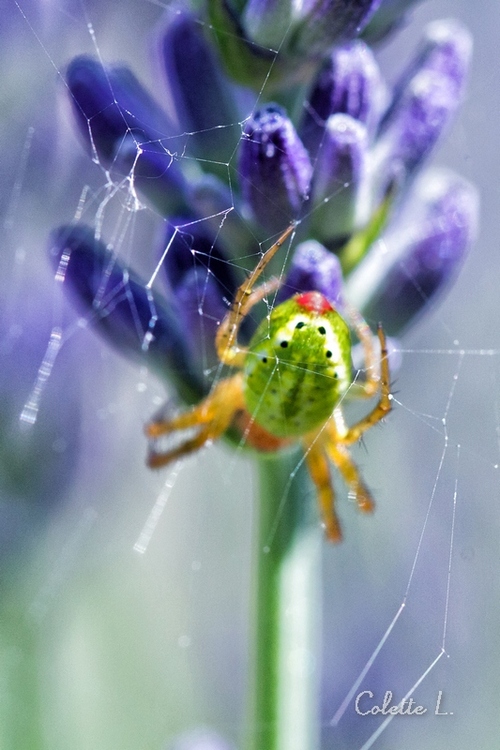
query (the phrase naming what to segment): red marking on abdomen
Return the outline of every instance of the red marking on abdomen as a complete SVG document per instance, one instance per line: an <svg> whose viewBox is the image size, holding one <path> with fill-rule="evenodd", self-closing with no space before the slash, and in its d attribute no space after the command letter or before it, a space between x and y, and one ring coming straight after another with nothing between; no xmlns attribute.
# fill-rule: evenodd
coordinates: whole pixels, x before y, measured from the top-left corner
<svg viewBox="0 0 500 750"><path fill-rule="evenodd" d="M310 312L318 314L322 314L334 310L331 304L328 300L322 293L315 291L298 294L295 298L296 302L305 309Z"/></svg>

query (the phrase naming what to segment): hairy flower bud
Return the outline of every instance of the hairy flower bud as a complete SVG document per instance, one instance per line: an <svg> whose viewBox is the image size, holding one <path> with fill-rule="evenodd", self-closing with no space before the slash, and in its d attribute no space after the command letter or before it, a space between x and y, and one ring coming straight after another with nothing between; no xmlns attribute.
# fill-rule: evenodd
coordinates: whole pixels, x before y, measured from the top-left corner
<svg viewBox="0 0 500 750"><path fill-rule="evenodd" d="M131 72L125 67L105 67L96 59L83 55L71 60L66 73L66 80L71 96L72 109L82 136L95 161L121 175L130 175L144 193L159 209L164 215L185 207L185 186L182 174L175 160L176 151L182 147L182 143L176 138L173 127L159 106Z"/></svg>
<svg viewBox="0 0 500 750"><path fill-rule="evenodd" d="M340 263L337 257L315 240L310 240L302 243L295 250L291 264L278 296L278 301L282 301L299 292L317 291L324 295L332 304L341 302L343 290L343 281Z"/></svg>
<svg viewBox="0 0 500 750"><path fill-rule="evenodd" d="M122 267L117 259L101 240L96 239L92 229L83 225L63 226L53 232L49 252L58 277L74 298L77 305L88 320L110 343L127 356L146 363L164 375L173 376L181 392L188 399L201 392L202 388L192 370L186 338L171 308L157 292L147 286L129 270Z"/></svg>
<svg viewBox="0 0 500 750"><path fill-rule="evenodd" d="M338 114L331 116L328 120L323 139L318 152L318 160L313 179L313 192L315 202L324 201L315 211L312 218L314 230L321 239L330 241L350 234L355 228L359 193L365 177L367 146L367 136L365 127L348 115Z"/></svg>
<svg viewBox="0 0 500 750"><path fill-rule="evenodd" d="M410 178L428 155L451 120L462 98L465 80L471 49L470 34L455 21L443 21L430 25L422 48L396 87L393 100L382 122L380 134L373 155L373 171L380 176L383 191L388 180L397 173L403 181Z"/></svg>
<svg viewBox="0 0 500 750"><path fill-rule="evenodd" d="M187 273L195 269L204 273L205 277L210 277L214 282L219 290L220 298L232 299L237 286L235 276L229 260L216 244L212 235L203 222L188 222L180 219L168 221L162 247L162 258L161 262L170 288L176 290L183 280Z"/></svg>
<svg viewBox="0 0 500 750"><path fill-rule="evenodd" d="M241 135L238 116L229 83L221 71L214 53L204 35L203 26L195 16L181 11L166 28L161 41L161 51L168 84L181 128L186 135L186 155L203 159L206 168L215 169L212 161L223 165L228 163Z"/></svg>
<svg viewBox="0 0 500 750"><path fill-rule="evenodd" d="M478 216L478 198L476 188L452 173L437 170L426 175L417 183L411 200L395 222L350 277L348 284L349 299L356 305L361 306L368 321L381 321L388 335L396 335L422 312L456 277L469 247L475 236Z"/></svg>
<svg viewBox="0 0 500 750"><path fill-rule="evenodd" d="M385 100L385 88L379 68L372 51L364 42L358 40L334 49L326 64L315 81L310 97L305 106L305 113L300 130L300 135L312 159L316 157L317 150L323 138L327 121L331 115L342 113L348 115L366 126L368 133L372 134L376 128Z"/></svg>
<svg viewBox="0 0 500 750"><path fill-rule="evenodd" d="M239 167L243 197L251 208L254 215L265 229L271 233L280 231L301 213L303 204L308 198L312 169L310 159L291 122L283 110L276 105L270 104L256 112L246 123L240 149Z"/></svg>

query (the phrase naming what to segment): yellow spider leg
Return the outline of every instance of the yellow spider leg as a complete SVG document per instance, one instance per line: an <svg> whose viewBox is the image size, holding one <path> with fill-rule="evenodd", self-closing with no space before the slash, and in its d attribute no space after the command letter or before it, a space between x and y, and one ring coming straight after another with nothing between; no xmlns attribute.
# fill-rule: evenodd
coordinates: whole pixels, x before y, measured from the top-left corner
<svg viewBox="0 0 500 750"><path fill-rule="evenodd" d="M333 542L340 542L342 539L342 534L338 518L334 508L335 498L330 476L329 463L319 440L308 442L304 441L305 451L305 460L312 480L316 486L318 499L322 518L325 526L326 535L329 540Z"/></svg>
<svg viewBox="0 0 500 750"><path fill-rule="evenodd" d="M237 338L241 322L253 306L272 290L276 289L279 284L279 280L272 280L259 289L253 292L254 285L267 265L295 228L295 224L291 224L273 245L266 251L253 271L238 289L229 312L219 326L216 336L216 348L219 359L225 364L238 367L242 367L248 349L237 346Z"/></svg>
<svg viewBox="0 0 500 750"><path fill-rule="evenodd" d="M370 493L361 478L357 467L351 457L346 447L340 444L335 444L332 442L325 445L327 451L330 457L338 469L350 491L355 497L358 506L361 511L366 513L374 510L374 502Z"/></svg>
<svg viewBox="0 0 500 750"><path fill-rule="evenodd" d="M149 424L146 429L146 434L152 438L186 429L200 427L199 431L194 437L187 440L171 450L163 452L151 451L148 460L148 465L153 468L158 468L200 448L207 442L217 439L228 427L236 411L242 409L244 405L242 386L242 375L239 373L232 377L222 380L201 403L189 411L179 415L170 420L162 420Z"/></svg>
<svg viewBox="0 0 500 750"><path fill-rule="evenodd" d="M346 432L338 432L337 437L338 442L348 445L352 444L358 440L361 435L382 419L390 412L392 405L390 394L390 378L385 335L380 325L377 332L380 343L381 354L380 365L380 379L378 382L380 389L380 397L378 402L371 412L367 416L351 427L347 428Z"/></svg>
<svg viewBox="0 0 500 750"><path fill-rule="evenodd" d="M366 377L366 380L358 390L356 390L356 395L367 397L371 397L377 392L379 385L379 374L376 361L376 355L373 343L372 331L360 313L354 308L347 304L345 306L347 317L351 326L355 332L363 348Z"/></svg>
<svg viewBox="0 0 500 750"><path fill-rule="evenodd" d="M147 459L147 465L152 469L160 468L175 460L195 451L201 448L207 442L219 436L217 435L212 435L212 431L210 425L201 430L195 438L186 441L177 448L170 451L162 452L158 453L153 451L150 452Z"/></svg>
<svg viewBox="0 0 500 750"><path fill-rule="evenodd" d="M149 423L145 429L146 435L153 439L178 430L187 429L199 425L207 424L212 421L213 417L211 405L211 397L209 396L194 408L178 415L169 420L160 420Z"/></svg>

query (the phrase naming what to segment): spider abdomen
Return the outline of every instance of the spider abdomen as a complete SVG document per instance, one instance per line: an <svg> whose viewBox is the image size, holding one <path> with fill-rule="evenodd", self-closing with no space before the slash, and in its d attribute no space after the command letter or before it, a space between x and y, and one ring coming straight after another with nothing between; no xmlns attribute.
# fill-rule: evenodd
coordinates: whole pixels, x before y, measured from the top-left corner
<svg viewBox="0 0 500 750"><path fill-rule="evenodd" d="M351 346L348 326L325 298L317 293L298 295L277 306L268 318L262 321L251 341L244 368L244 395L247 409L257 422L269 432L279 437L301 436L318 427L327 420L351 382ZM311 299L313 294L317 295L312 306Z"/></svg>

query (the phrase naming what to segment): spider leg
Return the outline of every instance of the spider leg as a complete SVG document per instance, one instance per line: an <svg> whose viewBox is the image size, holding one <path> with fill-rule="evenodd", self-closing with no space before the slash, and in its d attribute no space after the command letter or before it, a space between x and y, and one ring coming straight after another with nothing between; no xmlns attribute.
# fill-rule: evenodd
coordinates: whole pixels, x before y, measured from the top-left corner
<svg viewBox="0 0 500 750"><path fill-rule="evenodd" d="M278 280L271 280L257 290L253 291L254 286L264 269L295 228L295 224L291 224L271 247L266 251L253 271L238 289L230 309L218 328L216 338L216 348L219 359L225 364L238 367L242 366L247 352L246 348L238 346L237 338L241 322L255 304L280 285Z"/></svg>
<svg viewBox="0 0 500 750"><path fill-rule="evenodd" d="M365 432L382 419L389 413L392 407L390 388L390 378L385 335L380 325L377 332L380 343L381 354L380 365L380 380L376 380L380 390L380 394L379 401L368 415L355 424L344 431L337 430L337 441L346 445L350 445L357 441L362 435Z"/></svg>
<svg viewBox="0 0 500 750"><path fill-rule="evenodd" d="M374 507L374 502L369 491L363 482L360 476L359 470L352 459L347 448L341 444L327 443L326 448L330 457L338 469L350 491L355 497L359 510L366 513L373 511Z"/></svg>
<svg viewBox="0 0 500 750"><path fill-rule="evenodd" d="M201 430L194 439L187 440L178 447L172 450L164 452L160 452L150 451L147 461L147 465L151 468L155 469L160 468L175 460L195 451L199 449L208 442L218 436L213 434L209 426Z"/></svg>
<svg viewBox="0 0 500 750"><path fill-rule="evenodd" d="M345 303L345 308L348 319L351 326L355 332L363 348L366 378L365 382L362 385L355 393L362 397L371 397L377 392L379 385L379 374L377 366L375 349L373 343L372 331L362 316L356 309Z"/></svg>
<svg viewBox="0 0 500 750"><path fill-rule="evenodd" d="M232 377L222 380L202 402L192 409L169 420L160 420L149 424L146 428L146 434L151 438L155 438L191 428L199 428L198 433L193 437L186 440L171 450L159 452L152 449L148 457L148 465L152 468L158 468L199 449L206 443L217 439L228 427L235 412L243 408L244 404L242 386L242 377L239 373Z"/></svg>
<svg viewBox="0 0 500 750"><path fill-rule="evenodd" d="M334 491L331 481L328 458L324 451L320 440L313 440L309 442L304 441L305 449L305 460L312 480L316 487L318 500L327 538L333 542L339 542L343 539L339 521L334 507L335 501Z"/></svg>

